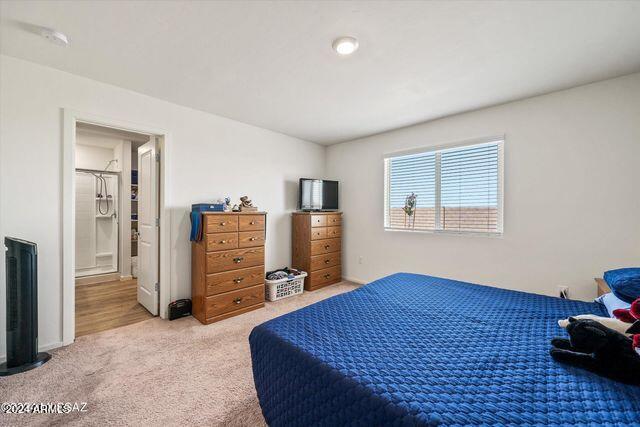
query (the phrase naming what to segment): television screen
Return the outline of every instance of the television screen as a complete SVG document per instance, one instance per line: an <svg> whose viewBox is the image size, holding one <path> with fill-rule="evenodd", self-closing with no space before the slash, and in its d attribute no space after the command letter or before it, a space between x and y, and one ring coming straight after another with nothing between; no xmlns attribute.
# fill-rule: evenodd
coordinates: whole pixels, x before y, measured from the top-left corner
<svg viewBox="0 0 640 427"><path fill-rule="evenodd" d="M338 181L321 180L315 179L301 178L299 186L299 210L338 210Z"/></svg>

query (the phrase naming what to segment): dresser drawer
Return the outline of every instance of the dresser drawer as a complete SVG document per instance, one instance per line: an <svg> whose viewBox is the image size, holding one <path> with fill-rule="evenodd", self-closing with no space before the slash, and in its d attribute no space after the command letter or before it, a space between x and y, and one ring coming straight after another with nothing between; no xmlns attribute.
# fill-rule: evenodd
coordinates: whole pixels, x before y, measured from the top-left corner
<svg viewBox="0 0 640 427"><path fill-rule="evenodd" d="M238 226L239 231L250 231L265 230L265 215L238 215L239 228Z"/></svg>
<svg viewBox="0 0 640 427"><path fill-rule="evenodd" d="M341 249L341 239L327 239L325 240L311 241L311 255L317 255L340 251Z"/></svg>
<svg viewBox="0 0 640 427"><path fill-rule="evenodd" d="M337 226L341 225L341 215L327 215L327 226Z"/></svg>
<svg viewBox="0 0 640 427"><path fill-rule="evenodd" d="M216 273L229 270L234 270L253 266L264 265L264 247L258 247L256 248L251 248L217 252L207 253L206 258L206 273Z"/></svg>
<svg viewBox="0 0 640 427"><path fill-rule="evenodd" d="M234 249L238 248L238 234L234 232L235 233L211 233L205 235L205 243L206 251L216 251Z"/></svg>
<svg viewBox="0 0 640 427"><path fill-rule="evenodd" d="M312 289L327 283L333 283L340 280L341 276L341 266L335 266L333 267L324 269L312 272L309 275L309 287Z"/></svg>
<svg viewBox="0 0 640 427"><path fill-rule="evenodd" d="M209 297L206 298L206 317L210 318L241 309L250 306L264 302L265 293L263 284Z"/></svg>
<svg viewBox="0 0 640 427"><path fill-rule="evenodd" d="M316 228L312 228L311 231L311 240L327 239L327 228L325 227L318 227Z"/></svg>
<svg viewBox="0 0 640 427"><path fill-rule="evenodd" d="M239 248L254 247L260 246L264 246L265 242L265 231L249 231L247 232L239 232L238 235Z"/></svg>
<svg viewBox="0 0 640 427"><path fill-rule="evenodd" d="M209 274L206 277L206 287L207 291L206 295L209 296L257 285L264 283L264 267L262 266L248 268L221 273Z"/></svg>
<svg viewBox="0 0 640 427"><path fill-rule="evenodd" d="M335 252L322 255L312 256L310 259L310 270L314 271L340 265L341 261L341 252Z"/></svg>
<svg viewBox="0 0 640 427"><path fill-rule="evenodd" d="M334 226L330 227L327 227L327 233L326 231L327 237L328 238L337 238L341 237L341 227L339 226Z"/></svg>
<svg viewBox="0 0 640 427"><path fill-rule="evenodd" d="M233 232L238 230L238 215L204 215L205 219L205 226L204 228L207 233Z"/></svg>
<svg viewBox="0 0 640 427"><path fill-rule="evenodd" d="M325 227L327 224L326 220L328 216L324 215L311 215L311 227Z"/></svg>

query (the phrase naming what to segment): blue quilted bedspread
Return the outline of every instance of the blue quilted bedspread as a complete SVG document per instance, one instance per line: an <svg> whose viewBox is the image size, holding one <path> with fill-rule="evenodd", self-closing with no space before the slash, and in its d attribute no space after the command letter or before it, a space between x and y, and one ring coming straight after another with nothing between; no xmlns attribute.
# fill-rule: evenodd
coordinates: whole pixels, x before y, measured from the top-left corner
<svg viewBox="0 0 640 427"><path fill-rule="evenodd" d="M271 426L354 425L590 425L616 424L637 425L640 421L640 388L611 381L582 370L557 363L549 356L550 338L567 335L557 324L557 320L573 314L593 313L606 316L604 309L594 304L505 290L421 275L399 273L373 282L354 291L328 299L257 326L250 335L254 380L265 419Z"/></svg>

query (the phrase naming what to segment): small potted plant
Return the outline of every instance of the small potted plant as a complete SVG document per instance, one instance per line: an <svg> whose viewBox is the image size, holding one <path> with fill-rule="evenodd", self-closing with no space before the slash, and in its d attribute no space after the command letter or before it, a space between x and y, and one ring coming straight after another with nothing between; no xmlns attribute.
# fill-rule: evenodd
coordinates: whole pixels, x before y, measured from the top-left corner
<svg viewBox="0 0 640 427"><path fill-rule="evenodd" d="M415 225L415 213L417 202L417 195L413 192L405 198L405 204L403 208L405 215L405 227L407 227L407 222L412 229Z"/></svg>

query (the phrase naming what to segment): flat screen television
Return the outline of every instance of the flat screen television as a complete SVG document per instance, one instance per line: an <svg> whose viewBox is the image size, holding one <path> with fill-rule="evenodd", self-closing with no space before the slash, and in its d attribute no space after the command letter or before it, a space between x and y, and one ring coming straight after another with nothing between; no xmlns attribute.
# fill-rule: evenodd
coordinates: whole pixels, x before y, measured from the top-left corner
<svg viewBox="0 0 640 427"><path fill-rule="evenodd" d="M338 210L338 181L322 180L317 179L301 178L299 184L299 196L298 209L305 211L329 211Z"/></svg>

